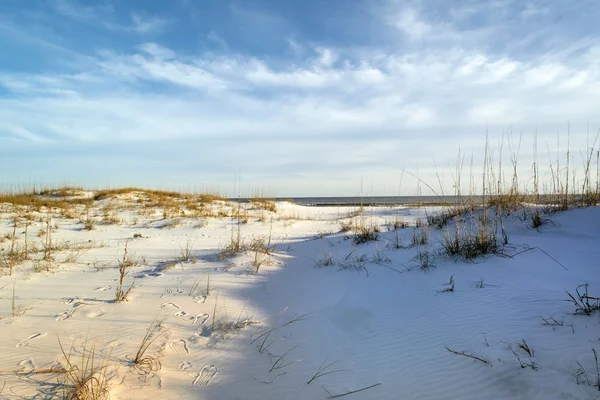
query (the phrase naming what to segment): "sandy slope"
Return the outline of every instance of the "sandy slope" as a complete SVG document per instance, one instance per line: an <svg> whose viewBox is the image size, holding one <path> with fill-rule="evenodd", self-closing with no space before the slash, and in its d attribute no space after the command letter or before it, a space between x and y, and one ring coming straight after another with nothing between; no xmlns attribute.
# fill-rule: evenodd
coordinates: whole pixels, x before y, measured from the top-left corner
<svg viewBox="0 0 600 400"><path fill-rule="evenodd" d="M98 360L108 356L112 399L321 399L378 384L370 389L343 397L347 399L595 399L600 393L592 385L576 383L575 372L581 363L593 385L596 372L592 349L600 350L600 311L590 316L576 315L564 292L589 282L591 295L600 294L600 208L591 208L553 214L540 231L531 228L515 214L505 221L511 245L510 254L533 248L512 258L490 257L471 262L435 257L435 267L425 272L413 268L417 251L437 251L443 232L432 230L429 245L394 250L395 232L387 232L383 224L396 216L412 223L427 210L403 208L373 208L364 213L363 220L383 227L378 241L357 245L340 233L338 219L354 210L341 208L312 208L280 203L271 223L251 218L241 229L242 240L270 237L278 250L270 255L250 252L219 261L215 254L231 240L232 219L211 217L199 228L197 219L183 219L180 226L161 228L161 218L139 217L136 224L100 225L88 233L77 221L60 219L52 238L73 242L92 241L95 247L80 254L75 263L61 263L68 251L57 253L54 272L32 272L32 260L18 267L13 277L0 276L1 330L0 369L27 371L65 365L58 340L68 347L72 344L76 361L85 340L99 352ZM3 373L0 377L1 399L60 398L59 375ZM147 351L161 362L160 371L142 375L129 364L146 330L156 317L166 316L161 336ZM116 267L125 245L140 264L132 268L126 282L136 281L126 303L113 303L118 274ZM348 264L364 255L359 270L339 270L337 265L316 268L317 261L327 259ZM178 262L163 268L178 257L189 241L196 262ZM204 288L210 272L210 296L189 295L196 280ZM10 316L14 281L17 306L30 308L21 316ZM326 359L336 364L323 372L333 372L307 383ZM490 365L446 351L445 346L489 360ZM0 235L11 233L9 213L3 214ZM399 238L407 245L415 228L398 229ZM517 346L523 339L535 350L532 358ZM456 283L455 292L441 292L452 274ZM561 321L563 326L545 326L540 316ZM524 363L534 363L537 368L521 367L509 344ZM264 262L257 273L251 269L256 256ZM134 211L123 211L120 215L129 222ZM40 223L31 228L32 238L41 227ZM267 339L259 335L274 327Z"/></svg>

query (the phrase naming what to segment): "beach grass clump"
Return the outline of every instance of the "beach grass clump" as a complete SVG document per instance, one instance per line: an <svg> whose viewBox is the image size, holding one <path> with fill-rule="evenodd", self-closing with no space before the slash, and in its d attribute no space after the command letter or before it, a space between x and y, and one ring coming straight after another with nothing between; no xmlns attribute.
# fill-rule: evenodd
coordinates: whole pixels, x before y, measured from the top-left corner
<svg viewBox="0 0 600 400"><path fill-rule="evenodd" d="M353 234L350 236L355 244L361 244L373 241L377 241L379 238L379 234L380 230L378 226L374 224L369 224L362 222L353 226L352 230Z"/></svg>
<svg viewBox="0 0 600 400"><path fill-rule="evenodd" d="M152 344L164 334L168 331L163 330L163 325L166 319L166 315L160 318L157 315L151 323L147 330L138 347L136 354L132 360L132 364L137 371L142 374L148 374L160 370L161 364L158 357L148 354L148 350Z"/></svg>
<svg viewBox="0 0 600 400"><path fill-rule="evenodd" d="M418 246L425 245L429 243L429 233L427 229L423 226L419 227L421 228L416 228L414 229L412 234L411 241L412 246Z"/></svg>
<svg viewBox="0 0 600 400"><path fill-rule="evenodd" d="M435 260L434 254L427 250L423 251L419 249L415 256L412 260L416 265L422 272L427 272L435 267L434 262L434 258Z"/></svg>
<svg viewBox="0 0 600 400"><path fill-rule="evenodd" d="M386 226L388 231L391 232L396 231L399 229L403 229L408 227L410 225L402 218L398 217L391 220L386 221L385 226Z"/></svg>
<svg viewBox="0 0 600 400"><path fill-rule="evenodd" d="M449 221L456 219L472 210L472 206L466 205L456 205L447 207L440 211L427 215L427 222L429 226L437 229L441 229L447 226Z"/></svg>
<svg viewBox="0 0 600 400"><path fill-rule="evenodd" d="M178 261L183 262L195 262L196 260L194 256L193 255L193 249L195 242L194 240L190 239L189 238L186 242L185 246L180 246L180 249L178 257Z"/></svg>
<svg viewBox="0 0 600 400"><path fill-rule="evenodd" d="M333 254L329 253L323 255L320 259L316 261L315 265L320 268L335 265L335 260Z"/></svg>
<svg viewBox="0 0 600 400"><path fill-rule="evenodd" d="M574 295L567 291L567 295L569 296L569 300L573 303L576 309L575 312L577 314L581 314L590 315L594 312L600 310L600 297L596 297L588 295L588 284L587 283L577 287ZM584 290L580 291L581 287Z"/></svg>
<svg viewBox="0 0 600 400"><path fill-rule="evenodd" d="M536 229L540 228L543 224L543 220L540 212L537 208L532 214L531 212L531 226L532 228Z"/></svg>
<svg viewBox="0 0 600 400"><path fill-rule="evenodd" d="M447 256L463 258L467 260L472 260L481 256L501 253L502 247L494 229L489 229L486 222L475 222L471 225L464 224L462 228L457 225L453 234L448 231L444 232L442 243L442 250Z"/></svg>
<svg viewBox="0 0 600 400"><path fill-rule="evenodd" d="M66 400L106 400L110 398L110 386L107 374L109 356L100 362L96 361L95 346L88 347L87 338L83 345L80 363L74 360L74 347L73 345L67 354L59 339L59 344L66 366L62 381L63 391L63 398Z"/></svg>

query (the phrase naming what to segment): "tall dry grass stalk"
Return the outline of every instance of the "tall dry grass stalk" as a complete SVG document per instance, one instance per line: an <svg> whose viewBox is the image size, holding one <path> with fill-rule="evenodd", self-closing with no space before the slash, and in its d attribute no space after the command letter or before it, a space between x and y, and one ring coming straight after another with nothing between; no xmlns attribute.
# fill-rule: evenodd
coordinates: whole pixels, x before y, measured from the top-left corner
<svg viewBox="0 0 600 400"><path fill-rule="evenodd" d="M119 283L116 290L115 298L115 302L122 302L126 300L129 293L132 289L134 285L134 283L126 290L124 290L124 281L128 273L128 268L132 267L136 263L128 254L128 245L129 241L127 241L125 245L123 258L119 262Z"/></svg>

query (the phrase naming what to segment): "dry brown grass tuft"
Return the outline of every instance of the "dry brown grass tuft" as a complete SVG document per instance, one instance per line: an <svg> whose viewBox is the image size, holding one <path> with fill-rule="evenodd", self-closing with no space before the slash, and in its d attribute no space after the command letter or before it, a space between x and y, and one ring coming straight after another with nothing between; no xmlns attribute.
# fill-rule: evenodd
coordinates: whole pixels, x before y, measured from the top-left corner
<svg viewBox="0 0 600 400"><path fill-rule="evenodd" d="M95 348L94 344L89 348L87 347L87 337L83 345L80 363L76 363L73 359L73 345L67 354L59 338L59 343L66 365L63 381L63 398L66 400L105 400L109 399L110 386L108 381L107 374L108 362L109 356L99 363L96 361Z"/></svg>
<svg viewBox="0 0 600 400"><path fill-rule="evenodd" d="M166 315L160 318L157 316L152 322L146 332L139 346L135 356L132 361L134 368L141 374L148 374L160 370L161 364L157 357L147 354L149 347L167 331L162 331L164 322L166 319Z"/></svg>
<svg viewBox="0 0 600 400"><path fill-rule="evenodd" d="M115 302L122 302L126 300L129 293L132 289L134 285L134 283L125 291L123 286L125 278L128 274L128 269L133 266L137 265L137 263L132 256L128 254L128 242L126 242L124 250L123 258L119 262L119 283L116 290L115 298Z"/></svg>

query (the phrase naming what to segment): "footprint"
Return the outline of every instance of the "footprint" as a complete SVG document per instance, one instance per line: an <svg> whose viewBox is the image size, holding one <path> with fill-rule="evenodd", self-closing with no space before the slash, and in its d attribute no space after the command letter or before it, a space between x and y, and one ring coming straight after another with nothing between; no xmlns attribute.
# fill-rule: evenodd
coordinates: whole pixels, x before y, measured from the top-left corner
<svg viewBox="0 0 600 400"><path fill-rule="evenodd" d="M194 387L199 385L203 386L207 386L217 373L217 368L213 365L207 365L202 368L193 382Z"/></svg>
<svg viewBox="0 0 600 400"><path fill-rule="evenodd" d="M35 370L35 366L34 362L32 358L30 358L22 361L18 364L20 368L20 371L25 372L30 372L34 370Z"/></svg>
<svg viewBox="0 0 600 400"><path fill-rule="evenodd" d="M95 291L107 291L113 288L111 287L113 286L108 285L106 286L104 286L96 288Z"/></svg>
<svg viewBox="0 0 600 400"><path fill-rule="evenodd" d="M192 325L195 325L199 323L202 326L209 317L209 315L205 313L206 314L197 314L192 320Z"/></svg>
<svg viewBox="0 0 600 400"><path fill-rule="evenodd" d="M30 341L44 336L47 334L45 333L36 333L21 341L17 343L16 348L24 347L28 346Z"/></svg>
<svg viewBox="0 0 600 400"><path fill-rule="evenodd" d="M160 306L162 307L160 308L173 307L177 309L181 308L175 304L171 302L167 302L169 303L164 303Z"/></svg>
<svg viewBox="0 0 600 400"><path fill-rule="evenodd" d="M192 336L188 337L188 342L189 342L194 345L200 343L201 339L202 339L198 333L199 332L195 332Z"/></svg>
<svg viewBox="0 0 600 400"><path fill-rule="evenodd" d="M89 318L97 318L102 316L106 313L105 312L103 309L95 309L97 310L92 310L86 313L85 315Z"/></svg>
<svg viewBox="0 0 600 400"><path fill-rule="evenodd" d="M185 371L191 369L193 366L194 365L190 362L186 361L179 364L179 370L181 371Z"/></svg>
<svg viewBox="0 0 600 400"><path fill-rule="evenodd" d="M89 305L89 303L85 303L84 301L78 301L74 302L72 306L73 308L77 308L84 305Z"/></svg>
<svg viewBox="0 0 600 400"><path fill-rule="evenodd" d="M174 314L174 315L178 317L185 317L187 314L187 312L183 311L179 311Z"/></svg>
<svg viewBox="0 0 600 400"><path fill-rule="evenodd" d="M65 311L55 316L55 320L58 321L63 321L69 318L72 315L67 311Z"/></svg>
<svg viewBox="0 0 600 400"><path fill-rule="evenodd" d="M170 345L171 349L177 354L189 353L189 351L186 343L184 339L179 339L171 342Z"/></svg>

